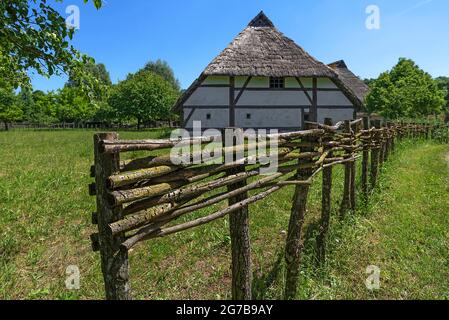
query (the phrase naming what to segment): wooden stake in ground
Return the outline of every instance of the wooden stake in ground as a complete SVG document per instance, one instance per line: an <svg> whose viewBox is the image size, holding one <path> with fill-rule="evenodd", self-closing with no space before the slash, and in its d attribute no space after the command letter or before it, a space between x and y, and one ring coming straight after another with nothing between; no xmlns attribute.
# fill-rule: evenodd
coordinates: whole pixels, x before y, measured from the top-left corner
<svg viewBox="0 0 449 320"><path fill-rule="evenodd" d="M352 163L350 162L346 162L344 166L345 170L344 169L345 174L344 181L344 185L343 196L340 208L340 216L343 218L349 209L351 205L351 181L352 167L351 169ZM348 121L345 121L344 131L345 133L349 133L351 132L351 128L350 121L346 120ZM351 154L347 153L345 157L350 158Z"/></svg>
<svg viewBox="0 0 449 320"><path fill-rule="evenodd" d="M380 121L379 122L379 127L381 130L380 140L379 159L379 167L382 167L384 162L385 162L385 148L386 144L385 133L384 123Z"/></svg>
<svg viewBox="0 0 449 320"><path fill-rule="evenodd" d="M309 190L310 185L296 185L295 192L293 198L293 202L287 235L285 255L286 265L286 270L285 299L288 300L294 299L296 295L299 277L300 265L300 257L303 246L301 242L301 231L304 221ZM312 174L313 174L312 169L303 169L298 171L297 176L297 180L307 181ZM310 160L300 159L298 164L307 164ZM313 148L303 148L304 152L309 152L313 151ZM314 142L313 138L304 140Z"/></svg>
<svg viewBox="0 0 449 320"><path fill-rule="evenodd" d="M251 267L251 252L249 230L249 215L248 206L242 206L239 210L229 215L230 235L231 239L232 261L232 300L251 300L251 284L252 280ZM228 203L231 206L248 198L247 191L234 197L229 198ZM228 193L237 189L245 187L248 181L244 180L227 186ZM227 175L237 174L245 171L245 166L243 166L233 168L226 171ZM240 128L233 131L237 134L242 133ZM236 138L232 137L233 145L236 145ZM227 133L231 132L228 128ZM240 159L234 159L235 162Z"/></svg>
<svg viewBox="0 0 449 320"><path fill-rule="evenodd" d="M369 194L368 185L368 175L369 153L369 148L367 145L367 140L364 140L363 156L362 161L362 173L361 178L362 188L363 200L365 203L368 199ZM369 130L370 129L369 124L369 118L364 116L363 121L363 126L365 131ZM369 136L371 135L369 134L365 134L365 135ZM369 143L371 142L370 140Z"/></svg>
<svg viewBox="0 0 449 320"><path fill-rule="evenodd" d="M376 131L373 135L370 143L374 145L371 150L371 162L370 177L370 181L371 189L374 189L377 183L378 172L379 170L380 148L380 140L381 140L379 131ZM375 120L374 123L375 128L378 129L380 128L380 121Z"/></svg>
<svg viewBox="0 0 449 320"><path fill-rule="evenodd" d="M319 233L317 237L317 256L320 263L325 263L326 239L330 223L331 205L332 176L332 165L323 169L322 178L322 206L320 226ZM329 118L325 118L325 125L332 126L332 120ZM329 152L328 157L332 159L333 154ZM323 141L326 142L327 140Z"/></svg>
<svg viewBox="0 0 449 320"><path fill-rule="evenodd" d="M350 209L353 211L357 210L356 209L356 160L349 162L350 166L351 173L350 174ZM357 155L354 151L354 147L356 136L359 132L359 126L357 123L353 129L352 127L350 132L351 136L351 144L352 148L351 153L351 157L353 158Z"/></svg>
<svg viewBox="0 0 449 320"><path fill-rule="evenodd" d="M94 135L95 172L96 186L97 212L99 245L100 245L101 263L105 286L106 299L111 300L127 300L131 299L131 292L129 282L129 270L128 253L119 250L120 245L124 240L124 234L119 234L113 237L109 230L108 225L113 222L122 219L122 206L110 208L108 204L107 199L108 190L106 188L106 182L108 177L119 172L119 153L100 153L101 140L114 140L118 139L117 133L103 133Z"/></svg>

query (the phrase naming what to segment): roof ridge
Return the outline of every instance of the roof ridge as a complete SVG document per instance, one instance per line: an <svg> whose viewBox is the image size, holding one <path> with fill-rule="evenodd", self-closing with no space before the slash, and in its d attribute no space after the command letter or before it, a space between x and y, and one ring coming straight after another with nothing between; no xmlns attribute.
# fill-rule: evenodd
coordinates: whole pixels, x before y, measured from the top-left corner
<svg viewBox="0 0 449 320"><path fill-rule="evenodd" d="M267 17L263 11L261 11L249 22L248 26L251 27L266 27L273 28L275 27L271 20Z"/></svg>
<svg viewBox="0 0 449 320"><path fill-rule="evenodd" d="M332 63L328 64L328 66L333 67L340 68L344 68L349 69L344 60L340 60L336 61Z"/></svg>

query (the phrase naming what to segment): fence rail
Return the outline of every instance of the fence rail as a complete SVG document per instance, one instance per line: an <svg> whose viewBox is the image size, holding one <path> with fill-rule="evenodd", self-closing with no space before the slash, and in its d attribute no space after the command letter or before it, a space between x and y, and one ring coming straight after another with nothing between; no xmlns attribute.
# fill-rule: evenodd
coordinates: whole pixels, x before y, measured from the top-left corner
<svg viewBox="0 0 449 320"><path fill-rule="evenodd" d="M92 217L93 223L98 224L98 232L91 236L93 250L100 251L107 299L130 299L128 251L142 241L166 236L203 225L229 215L232 256L232 299L251 299L251 249L249 233L249 205L265 198L290 185L295 187L285 249L286 270L285 299L295 298L298 282L300 265L302 226L306 211L309 188L317 174L322 172L322 205L321 218L317 240L317 254L320 262L325 261L326 241L331 213L332 179L332 168L337 165L344 165L344 190L339 212L342 217L356 209L356 161L362 159L361 183L362 199L367 200L371 191L376 185L379 169L392 153L397 139L425 137L430 137L436 125L370 122L367 117L359 120L341 122L333 125L331 119L326 119L325 124L307 123L307 130L273 135L263 138L277 142L278 171L270 175L261 175L260 169L267 166L260 163L259 155L249 154L250 142L234 142L233 146L220 148L220 158L232 155L232 161L227 163L175 164L169 154L160 150L175 147L208 144L223 136L179 140L119 140L117 133L103 133L94 135L95 163L90 170L96 182L89 186L90 195L96 195L97 210ZM228 206L211 214L185 222L177 223L177 219L204 208L214 206L227 200ZM120 153L139 150L158 151L158 155L120 161ZM193 152L190 160L209 152L201 150ZM257 135L249 138L255 138L258 143L262 137ZM248 191L258 190L250 196Z"/></svg>
<svg viewBox="0 0 449 320"><path fill-rule="evenodd" d="M40 123L18 122L14 122L5 124L4 122L0 122L0 130L19 129L51 130L68 129L101 129L124 130L122 129L131 130L136 130L136 125L124 124L121 125L104 122L82 122ZM174 128L179 126L179 121L156 121L150 124L142 124L140 127L141 130L145 129L162 128Z"/></svg>

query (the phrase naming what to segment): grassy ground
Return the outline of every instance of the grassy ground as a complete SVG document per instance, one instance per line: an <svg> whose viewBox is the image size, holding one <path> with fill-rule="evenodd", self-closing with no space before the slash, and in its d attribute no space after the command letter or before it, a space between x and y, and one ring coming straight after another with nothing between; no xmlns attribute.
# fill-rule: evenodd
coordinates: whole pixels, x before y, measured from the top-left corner
<svg viewBox="0 0 449 320"><path fill-rule="evenodd" d="M320 205L320 183L318 178L312 189L305 230L305 245L299 299L356 298L447 298L449 253L447 251L449 227L447 212L449 201L447 185L449 173L444 157L449 148L427 143L403 145L384 169L379 190L375 193L369 206L342 222L333 217L329 245L328 261L324 266L317 267L313 248ZM96 230L90 223L90 212L95 210L94 198L87 196L87 186L91 181L89 170L92 160L92 131L13 131L0 134L0 298L69 299L103 298L102 280L98 254L91 252L89 235ZM135 298L144 299L193 298L226 299L230 297L230 257L227 219L222 219L211 224L165 238L144 243L131 252L131 279ZM283 250L293 189L289 187L263 201L251 206L251 240L253 244L254 278L254 294L255 298L278 299L282 297L284 275ZM378 265L381 269L381 289L373 294L364 287L367 265ZM79 266L81 273L81 288L75 292L65 289L66 268L69 264ZM335 170L333 209L337 210L342 188L342 169ZM122 138L154 138L162 136L167 132L154 131L150 132L122 132ZM208 209L194 214L198 216L212 211Z"/></svg>

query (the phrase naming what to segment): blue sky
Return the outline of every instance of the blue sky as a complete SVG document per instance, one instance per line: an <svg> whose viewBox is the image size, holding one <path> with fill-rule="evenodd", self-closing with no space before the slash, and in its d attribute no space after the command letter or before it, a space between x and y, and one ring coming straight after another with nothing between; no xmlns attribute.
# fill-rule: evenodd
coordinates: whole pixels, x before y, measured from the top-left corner
<svg viewBox="0 0 449 320"><path fill-rule="evenodd" d="M63 4L54 5L65 15L65 7L74 3L80 7L80 29L76 32L73 43L76 48L105 64L114 82L124 79L128 73L138 71L148 60L164 59L171 65L184 88L188 87L207 65L248 23L260 10L264 11L280 31L292 39L320 61L329 63L343 58L354 72L363 78L375 77L395 64L400 56L414 59L419 66L434 76L449 75L449 41L447 41L449 29L449 1L445 0L278 0L166 0L162 1L148 0L106 0L103 8L97 11L91 3L84 5L82 0L65 0ZM47 79L33 75L34 89L51 90L63 87L65 77L54 77ZM369 30L364 26L368 16L365 11L368 5L377 5L380 10L380 30Z"/></svg>

